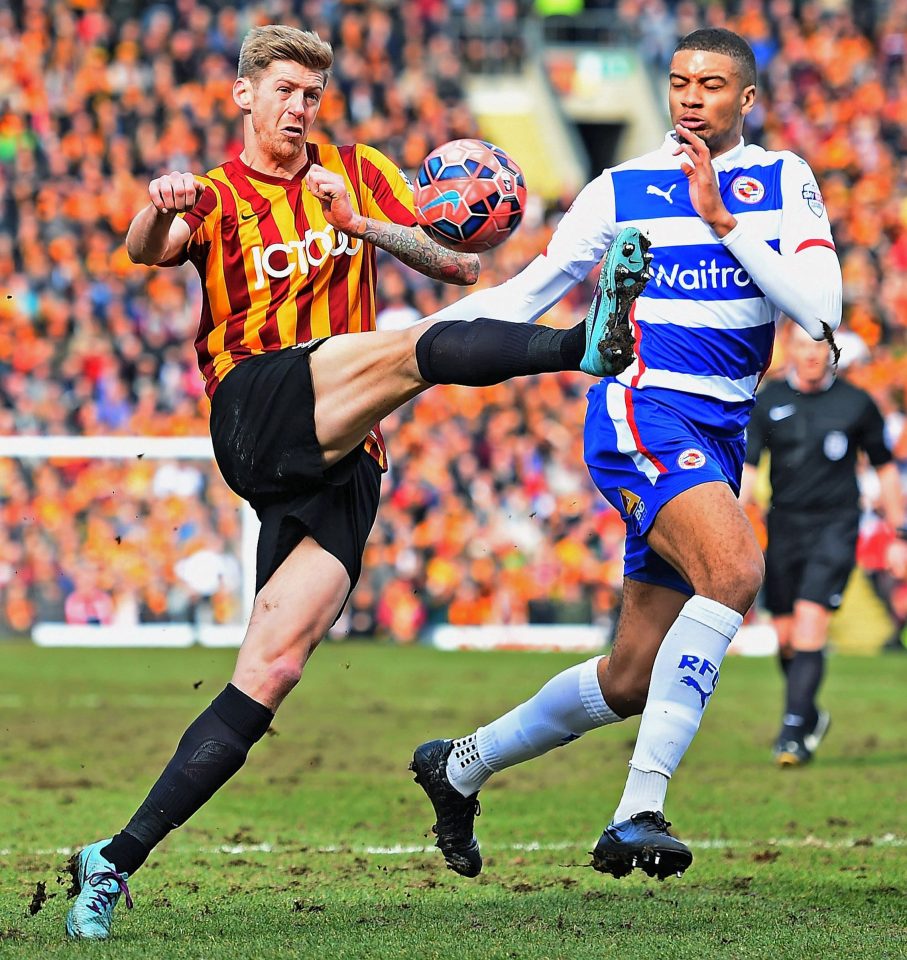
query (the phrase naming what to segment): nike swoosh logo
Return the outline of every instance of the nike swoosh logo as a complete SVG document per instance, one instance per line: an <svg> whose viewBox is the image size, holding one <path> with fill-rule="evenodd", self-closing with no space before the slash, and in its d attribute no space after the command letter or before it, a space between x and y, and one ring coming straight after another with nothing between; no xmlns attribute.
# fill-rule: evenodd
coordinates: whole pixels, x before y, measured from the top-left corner
<svg viewBox="0 0 907 960"><path fill-rule="evenodd" d="M244 220L248 220L257 217L257 214L254 213L246 214L245 213L241 214L241 219Z"/></svg>
<svg viewBox="0 0 907 960"><path fill-rule="evenodd" d="M452 203L455 208L462 199L459 193L453 190L448 190L441 194L429 203L422 206L423 211L429 210L445 203Z"/></svg>
<svg viewBox="0 0 907 960"><path fill-rule="evenodd" d="M777 422L792 416L796 411L796 406L792 404L788 404L771 408L769 411L769 418L773 421Z"/></svg>

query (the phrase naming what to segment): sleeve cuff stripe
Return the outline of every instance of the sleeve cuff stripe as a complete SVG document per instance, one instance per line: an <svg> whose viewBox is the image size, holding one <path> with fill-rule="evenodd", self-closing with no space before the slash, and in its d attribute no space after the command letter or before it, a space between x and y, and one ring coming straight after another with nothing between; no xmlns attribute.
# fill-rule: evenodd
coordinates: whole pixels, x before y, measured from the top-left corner
<svg viewBox="0 0 907 960"><path fill-rule="evenodd" d="M796 249L795 253L811 247L824 247L835 251L836 249L833 243L824 239L811 239L802 242Z"/></svg>

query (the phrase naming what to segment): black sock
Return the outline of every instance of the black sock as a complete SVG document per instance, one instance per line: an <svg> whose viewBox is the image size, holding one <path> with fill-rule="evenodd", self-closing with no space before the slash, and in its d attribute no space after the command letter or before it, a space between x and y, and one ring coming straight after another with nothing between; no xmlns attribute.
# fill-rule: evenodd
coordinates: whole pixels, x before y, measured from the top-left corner
<svg viewBox="0 0 907 960"><path fill-rule="evenodd" d="M787 676L787 685L784 724L784 732L794 736L800 737L814 728L818 715L815 699L823 677L825 660L824 651L797 651L790 661Z"/></svg>
<svg viewBox="0 0 907 960"><path fill-rule="evenodd" d="M188 820L225 783L241 768L251 747L264 735L274 718L271 711L229 683L213 702L186 730L173 757L143 803L126 826L101 852L120 872L132 874L142 865L150 852L171 830Z"/></svg>
<svg viewBox="0 0 907 960"><path fill-rule="evenodd" d="M471 386L493 385L514 377L546 372L577 370L585 350L585 324L581 323L567 330L534 325L479 318L472 321L442 321L427 329L416 344L416 357L421 376L429 383L438 384L450 383Z"/></svg>
<svg viewBox="0 0 907 960"><path fill-rule="evenodd" d="M789 674L792 657L779 650L778 655L778 661L780 670L786 678Z"/></svg>

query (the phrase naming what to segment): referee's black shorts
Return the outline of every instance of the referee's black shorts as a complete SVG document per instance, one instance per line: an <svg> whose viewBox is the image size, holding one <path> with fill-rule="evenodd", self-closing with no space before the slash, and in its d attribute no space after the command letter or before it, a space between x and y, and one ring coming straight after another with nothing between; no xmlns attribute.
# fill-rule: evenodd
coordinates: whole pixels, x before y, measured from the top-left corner
<svg viewBox="0 0 907 960"><path fill-rule="evenodd" d="M213 396L210 425L215 457L228 486L255 508L261 522L257 553L256 592L263 586L302 539L309 536L341 562L349 574L352 589L359 577L364 546L377 514L381 472L375 460L360 447L327 469L315 434L313 389L308 356L322 341L261 354L243 360L219 384Z"/></svg>
<svg viewBox="0 0 907 960"><path fill-rule="evenodd" d="M766 553L765 604L770 613L780 616L792 613L796 599L810 600L832 611L840 606L846 585L855 563L859 516L853 511L811 513L772 509L768 516L768 544Z"/></svg>

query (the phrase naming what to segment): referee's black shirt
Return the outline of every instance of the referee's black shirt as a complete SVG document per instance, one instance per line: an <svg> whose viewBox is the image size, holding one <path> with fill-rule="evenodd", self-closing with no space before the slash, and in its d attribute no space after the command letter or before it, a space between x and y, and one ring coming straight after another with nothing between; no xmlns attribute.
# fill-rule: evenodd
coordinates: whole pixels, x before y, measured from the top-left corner
<svg viewBox="0 0 907 960"><path fill-rule="evenodd" d="M799 393L785 380L771 381L759 392L747 432L746 463L756 466L763 448L771 453L770 476L772 491L772 509L810 512L851 510L857 513L859 495L855 468L858 449L864 450L873 466L881 466L893 458L885 442L883 419L875 403L866 392L844 381L835 379L827 389L812 393Z"/></svg>

